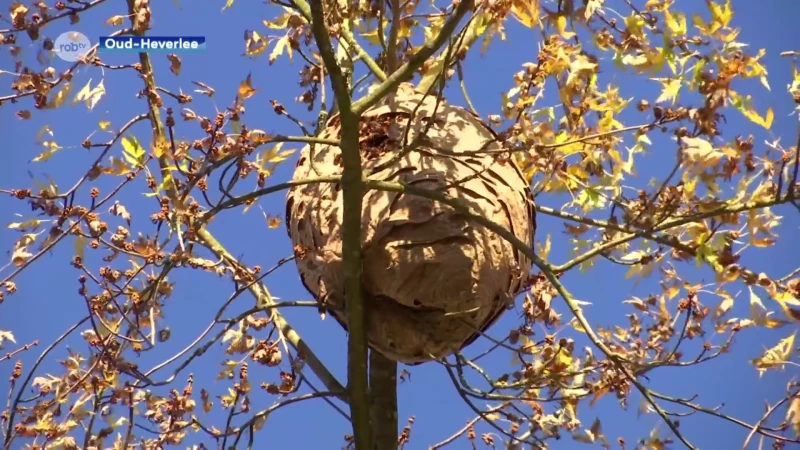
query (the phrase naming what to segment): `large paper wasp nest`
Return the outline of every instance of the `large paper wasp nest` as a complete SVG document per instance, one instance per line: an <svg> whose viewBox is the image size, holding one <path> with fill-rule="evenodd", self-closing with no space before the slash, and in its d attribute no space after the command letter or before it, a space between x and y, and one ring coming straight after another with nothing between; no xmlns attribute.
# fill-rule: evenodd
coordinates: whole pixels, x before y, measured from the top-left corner
<svg viewBox="0 0 800 450"><path fill-rule="evenodd" d="M370 346L393 360L413 364L443 358L471 343L509 307L528 275L532 262L499 236L443 204L411 194L371 190L364 195L362 212L363 290L368 311L367 326ZM516 164L505 155L491 130L470 112L441 101L437 108L435 96L424 96L405 83L394 93L362 115L360 137L361 164L371 178L445 192L514 233L523 242L531 246L535 227L533 205L528 184ZM286 224L298 257L296 261L303 284L319 301L333 308L331 314L347 329L344 301L342 250L343 197L339 183L316 183L295 186L287 195ZM342 174L342 154L337 146L318 145L302 149L294 175L295 181ZM401 152L406 126L413 115L407 141L410 145L427 128L426 138L416 140L420 145L397 162L391 162ZM320 137L337 140L342 136L338 117L333 117Z"/></svg>

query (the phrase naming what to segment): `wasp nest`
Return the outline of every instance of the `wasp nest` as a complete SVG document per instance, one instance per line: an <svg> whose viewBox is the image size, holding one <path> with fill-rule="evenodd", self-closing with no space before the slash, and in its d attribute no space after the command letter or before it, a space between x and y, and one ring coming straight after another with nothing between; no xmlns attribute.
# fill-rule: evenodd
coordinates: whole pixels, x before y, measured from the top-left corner
<svg viewBox="0 0 800 450"><path fill-rule="evenodd" d="M372 190L364 194L362 213L363 289L368 310L367 332L371 347L392 359L411 364L442 358L471 343L509 307L531 268L531 261L499 236L444 204L409 194ZM506 159L493 132L469 111L418 93L405 83L394 93L361 116L360 147L363 167L371 178L439 191L470 205L473 209L514 233L523 242L531 246L535 227L533 205L527 181L513 160ZM343 213L341 185L332 183L297 185L287 195L286 222L297 256L297 264L302 282L318 301L331 307L331 314L346 328L344 301L341 228ZM318 145L302 149L293 180L340 175L343 167L340 147ZM341 137L340 123L334 116L320 137L335 140ZM398 160L404 140L419 145ZM411 116L411 130L404 132Z"/></svg>

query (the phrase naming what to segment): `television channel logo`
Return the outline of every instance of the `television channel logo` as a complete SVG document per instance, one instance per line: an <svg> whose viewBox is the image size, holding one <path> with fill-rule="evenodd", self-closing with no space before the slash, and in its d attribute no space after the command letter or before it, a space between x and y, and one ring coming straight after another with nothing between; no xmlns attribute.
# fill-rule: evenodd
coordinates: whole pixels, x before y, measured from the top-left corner
<svg viewBox="0 0 800 450"><path fill-rule="evenodd" d="M77 31L70 31L61 34L55 41L53 48L53 52L61 59L68 62L77 62L91 50L92 46L87 36Z"/></svg>

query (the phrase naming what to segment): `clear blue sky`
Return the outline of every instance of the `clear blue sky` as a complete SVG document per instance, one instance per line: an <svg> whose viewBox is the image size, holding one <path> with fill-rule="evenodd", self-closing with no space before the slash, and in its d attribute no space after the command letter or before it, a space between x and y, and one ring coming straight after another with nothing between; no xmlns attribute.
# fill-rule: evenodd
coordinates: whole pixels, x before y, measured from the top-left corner
<svg viewBox="0 0 800 450"><path fill-rule="evenodd" d="M312 119L293 99L300 93L296 81L301 59L291 64L283 58L270 67L265 56L254 61L243 57L245 28L269 34L261 19L273 19L280 11L259 1L239 0L230 9L220 13L224 1L185 2L181 8L169 1L153 2L153 35L202 35L207 37L207 52L180 54L183 64L179 78L171 74L165 54L154 55L157 85L192 94L196 100L188 106L199 114L213 117L216 110L230 105L240 82L251 72L257 93L248 103L245 119L250 128L295 135L297 127L273 113L268 101L275 98L302 119ZM63 188L74 183L98 151L87 152L79 144L93 132L95 141L107 140L109 135L98 130L98 121L109 120L115 128L146 109L144 101L135 97L143 83L133 71L105 71L84 68L75 75L75 92L91 78L93 85L103 78L108 94L91 113L81 104L50 111L35 111L27 98L23 106L6 104L0 111L0 136L3 141L0 188L31 187L28 170L40 181L46 173ZM662 369L653 373L648 384L659 392L676 396L700 395L697 401L710 407L726 404L724 411L752 423L761 417L764 399L772 401L782 397L787 380L799 371L769 372L762 379L748 362L797 328L790 326L776 331L748 330L737 338L733 353L700 367L687 370ZM27 369L48 344L87 312L83 300L76 294L78 273L68 265L74 247L66 242L16 279L20 292L0 305L0 330L13 330L19 345L38 339L41 347L21 355ZM800 1L734 1L734 26L743 28L739 40L750 44L753 49L765 48L771 93L751 82L758 110L775 109L774 136L790 147L797 134L797 118L790 115L794 107L785 89L791 78L790 59L778 57L778 52L800 48L797 20L800 15ZM409 368L412 378L399 386L401 428L408 416L416 416L410 449L422 449L450 435L475 415L459 398L444 369L434 363ZM177 287L165 310L173 339L133 361L147 369L190 343L209 322L230 291L231 283L208 274L179 270L170 277ZM270 417L257 438L257 448L340 448L350 425L324 402L315 401L289 406ZM484 115L498 110L500 94L511 86L511 76L523 62L535 60L538 41L517 27L510 27L507 42L495 41L485 58L474 52L466 63L467 81L475 107ZM620 303L634 295L642 297L659 290L656 278L636 284L623 278L626 270L600 263L588 273L567 275L563 280L578 299L593 302L586 312L594 325L624 324L626 309ZM269 230L256 207L246 215L234 210L211 224L212 232L246 263L268 268L293 252L284 228ZM334 373L345 380L345 334L331 318L321 323L313 310L286 310L285 315ZM581 406L579 410L586 427L598 416L610 441L623 436L630 447L660 421L656 415L636 416L639 397L634 393L628 413L621 410L611 395L592 407ZM798 265L798 214L785 207L779 246L749 254L748 267L780 278ZM696 415L682 419L681 430L702 450L739 448L748 431L718 419ZM111 16L126 14L125 1L109 1L83 15L80 23L73 26L61 21L46 29L49 36L77 29L94 41L114 29L103 23ZM224 355L221 347L216 347L179 375L177 385L181 387L190 372L195 375L196 389L207 387L215 396L227 390L228 382L214 382ZM265 279L273 294L284 300L310 300L290 263ZM134 215L133 230L152 230L147 218L157 207L142 196L143 182L138 181L124 190L120 197ZM539 215L537 238L543 240L549 233L553 242L552 260L559 264L570 256L561 221ZM638 185L645 185L651 176L664 176L672 163L673 151L654 148L642 162ZM56 140L63 148L46 164L28 162L42 150L33 138L43 124L50 124ZM754 132L759 153L769 135L731 111L723 130L726 137ZM624 81L623 97L653 96L658 83L605 72L604 80ZM30 214L26 204L0 196L0 209L4 222L20 221L11 214ZM261 200L260 205L268 214L283 215L285 195L277 194ZM277 372L250 364L252 382L277 382ZM518 321L516 312L510 312L490 331L499 337ZM203 421L221 428L224 420L216 398L212 414L197 413ZM192 79L212 86L218 91L213 101L195 93ZM510 355L495 357L487 369L496 373L508 370ZM135 54L101 55L108 64L134 63ZM0 248L10 249L19 234L1 227ZM62 348L51 355L41 370L60 370L56 360L67 356ZM143 143L149 143L151 132L144 121L131 130ZM179 123L178 137L198 137L197 125ZM253 305L250 297L242 296L230 310L229 317ZM747 291L739 294L734 312L747 315ZM253 411L267 407L274 399L255 393ZM588 448L567 438L553 444L556 449ZM294 164L288 163L275 173L273 180L286 180ZM10 70L14 65L6 50L0 53L0 69ZM33 109L33 119L24 122L13 116L18 109ZM34 60L36 47L20 35L29 62ZM11 76L0 74L0 95L8 95ZM103 177L96 186L106 194L117 181ZM699 271L690 278L693 282L713 280L706 271ZM77 334L66 341L79 351L86 350ZM713 308L719 300L708 294L700 300ZM698 0L678 0L677 8L700 4ZM51 64L60 72L69 64L56 59ZM464 439L452 445L454 449L470 448ZM478 342L468 353L477 354L486 344ZM89 257L94 267L100 266L100 254ZM568 321L568 311L559 303L557 308ZM462 98L453 91L452 102L462 104ZM181 108L165 96L165 103L177 110ZM5 362L2 373L10 372L13 363ZM691 262L679 267L688 274ZM478 432L494 431L483 425ZM583 346L581 336L572 336Z"/></svg>

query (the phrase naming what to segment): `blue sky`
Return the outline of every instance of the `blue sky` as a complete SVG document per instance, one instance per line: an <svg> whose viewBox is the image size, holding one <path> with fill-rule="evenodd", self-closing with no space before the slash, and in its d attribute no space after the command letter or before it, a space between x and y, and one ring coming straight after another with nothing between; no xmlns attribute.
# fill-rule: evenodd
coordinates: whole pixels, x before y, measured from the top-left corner
<svg viewBox="0 0 800 450"><path fill-rule="evenodd" d="M250 72L257 94L249 100L244 118L249 127L284 134L297 134L296 126L273 113L268 100L277 100L303 120L313 119L294 99L300 92L296 83L302 60L282 58L270 67L265 56L254 60L243 57L245 28L269 34L261 20L272 20L280 11L261 2L238 1L221 13L224 2L153 2L153 36L205 35L208 49L203 53L183 53L181 76L172 75L165 54L153 54L157 84L175 92L181 90L195 97L189 107L199 114L210 116L230 105L239 85ZM75 76L76 93L91 77L93 86L102 78L108 93L90 113L83 104L47 111L34 111L29 100L0 108L0 136L3 140L0 188L31 187L29 170L39 181L51 176L61 188L72 184L96 156L79 145L90 133L97 142L110 136L97 128L100 121L110 121L115 128L145 110L144 100L135 98L143 83L133 71L105 71L83 68ZM752 423L762 415L764 402L781 398L787 380L798 375L797 371L769 372L761 378L748 362L797 328L790 326L774 331L748 330L736 338L734 352L702 366L686 370L661 369L651 374L648 386L671 396L701 395L696 401L710 408L725 403L725 412ZM776 114L771 136L730 111L723 129L725 137L753 133L762 152L764 140L779 137L788 148L797 135L797 117L790 116L794 106L785 89L791 78L790 59L778 57L778 52L800 48L795 18L800 17L800 2L734 0L734 26L742 28L739 40L765 50L771 93L750 82L760 112L771 106ZM74 248L66 241L16 279L20 291L0 305L0 330L12 330L19 345L38 339L42 345L20 356L27 368L47 345L87 313L85 303L76 293L78 273L68 265ZM401 428L408 416L415 415L410 449L424 448L449 436L475 415L460 399L443 368L433 363L409 368L412 378L399 386ZM147 369L170 356L195 339L230 293L230 282L207 274L180 270L170 277L177 286L165 309L173 338L133 361ZM465 64L471 99L483 115L499 111L499 95L511 86L511 77L523 62L536 60L537 35L510 25L507 41L495 41L485 57L473 52ZM323 401L312 401L286 407L270 417L256 438L262 448L341 448L349 424ZM577 298L593 303L585 310L592 323L607 327L625 322L622 301L634 296L644 297L659 290L656 278L636 283L624 278L625 269L599 262L590 272L565 275L563 281ZM293 252L284 228L268 229L258 208L244 215L235 210L214 221L210 230L235 254L249 264L268 268ZM345 379L345 335L334 320L321 321L314 310L288 309L284 314L335 374ZM622 411L611 396L579 410L586 427L598 416L610 441L623 436L630 447L660 421L656 415L637 416L638 396L633 394L628 412ZM784 215L779 246L748 254L747 267L779 278L797 267L798 213L785 207L777 212ZM739 448L748 431L718 419L697 415L680 420L685 435L701 449ZM83 15L80 23L72 26L62 21L46 29L49 37L70 30L80 31L94 41L114 29L104 23L110 16L126 14L125 2L106 2ZM215 396L227 390L227 382L214 382L225 352L218 345L178 376L178 387L193 372L197 388L206 386ZM147 218L158 206L143 197L144 184L140 179L122 192L120 199L134 215L133 231L152 229ZM284 300L310 300L289 263L265 279L273 294ZM550 256L556 264L568 260L570 248L561 221L539 215L537 241L550 235L554 246ZM611 80L623 85L623 97L655 97L659 83L610 71L601 74L601 84ZM655 146L641 161L639 178L630 183L644 186L651 176L663 176L672 165L673 150L661 151ZM46 164L28 162L42 150L33 137L47 123L62 148ZM21 221L13 213L29 217L28 205L2 196L0 202L4 222ZM263 198L259 204L270 215L283 215L284 193ZM250 377L255 382L277 382L277 372L251 364ZM509 312L490 332L499 337L518 322L517 312ZM712 281L707 271L694 271L688 262L678 268L693 282ZM487 368L498 373L509 369L510 354L493 356ZM134 63L135 53L100 54L108 64ZM202 421L222 427L224 417L217 401L211 414L198 413ZM57 360L67 357L63 347L53 352L40 371L60 371ZM195 93L192 79L216 88L214 100ZM1 227L0 247L10 249L20 235ZM225 315L232 316L252 306L251 298L243 295ZM145 145L152 134L144 121L130 131ZM198 137L196 125L179 123L178 137ZM275 400L260 392L254 398L253 410L263 409ZM19 40L27 53L26 61L34 61L35 45L22 35ZM553 444L556 449L589 448L567 438ZM288 179L293 163L279 167L271 181ZM95 186L106 194L118 180L102 177ZM24 122L13 116L18 109L33 109L33 119ZM737 296L736 312L747 311L747 290ZM14 63L5 51L0 54L0 69L10 70ZM65 341L79 351L86 349L77 334ZM12 77L0 74L1 95L6 95ZM678 0L677 8L702 7L698 1ZM58 71L66 70L68 64L55 58L51 63ZM562 199L544 197L541 203L556 207ZM456 90L449 90L452 103L464 104ZM713 308L719 300L710 295L700 300ZM487 344L480 342L467 351L477 355ZM90 263L99 268L101 255L88 256ZM585 346L581 336L566 330L565 334ZM464 439L452 445L454 449L470 448ZM568 321L568 311L559 303L557 308ZM4 372L11 371L12 363L5 362ZM165 96L167 105L180 109ZM493 431L481 425L478 432Z"/></svg>

